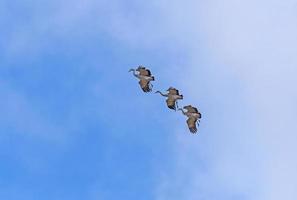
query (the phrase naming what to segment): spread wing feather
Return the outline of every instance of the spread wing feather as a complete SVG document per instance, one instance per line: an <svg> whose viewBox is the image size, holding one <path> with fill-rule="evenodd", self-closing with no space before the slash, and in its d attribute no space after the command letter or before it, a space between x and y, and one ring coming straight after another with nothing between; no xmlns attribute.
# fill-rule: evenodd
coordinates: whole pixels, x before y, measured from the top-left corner
<svg viewBox="0 0 297 200"><path fill-rule="evenodd" d="M143 68L140 68L136 70L140 72L138 73L142 76L151 76L151 71L147 69Z"/></svg>
<svg viewBox="0 0 297 200"><path fill-rule="evenodd" d="M197 108L190 105L188 106L183 107L189 112L192 113L199 113L198 109Z"/></svg>
<svg viewBox="0 0 297 200"><path fill-rule="evenodd" d="M173 88L169 88L169 90L168 88L169 94L174 95L179 95L179 91L177 89Z"/></svg>
<svg viewBox="0 0 297 200"><path fill-rule="evenodd" d="M169 88L168 91L169 94L174 95L179 95L179 91L177 89L173 88Z"/></svg>

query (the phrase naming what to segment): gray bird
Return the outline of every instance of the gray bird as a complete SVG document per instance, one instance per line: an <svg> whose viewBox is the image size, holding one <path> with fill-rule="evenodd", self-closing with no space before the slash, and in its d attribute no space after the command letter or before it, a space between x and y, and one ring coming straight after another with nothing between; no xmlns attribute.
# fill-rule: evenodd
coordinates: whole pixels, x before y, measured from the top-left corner
<svg viewBox="0 0 297 200"><path fill-rule="evenodd" d="M152 76L151 71L140 65L137 69L130 69L129 72L133 72L133 75L137 78L139 79L139 84L142 90L147 93L147 92L151 92L152 90L153 85L150 82L155 80L154 76Z"/></svg>
<svg viewBox="0 0 297 200"><path fill-rule="evenodd" d="M197 132L197 129L196 122L199 127L199 125L201 117L201 113L199 112L197 108L190 105L186 106L183 106L185 107L179 109L184 115L188 117L187 122L188 127L191 133L193 133L193 134ZM187 110L186 113L183 109L184 109Z"/></svg>
<svg viewBox="0 0 297 200"><path fill-rule="evenodd" d="M180 95L178 90L172 87L170 87L167 91L167 93L165 94L161 93L163 92L157 91L154 93L160 93L162 96L167 97L166 101L168 108L175 110L176 110L176 106L178 109L178 105L177 101L180 100L182 100L183 99L183 95Z"/></svg>

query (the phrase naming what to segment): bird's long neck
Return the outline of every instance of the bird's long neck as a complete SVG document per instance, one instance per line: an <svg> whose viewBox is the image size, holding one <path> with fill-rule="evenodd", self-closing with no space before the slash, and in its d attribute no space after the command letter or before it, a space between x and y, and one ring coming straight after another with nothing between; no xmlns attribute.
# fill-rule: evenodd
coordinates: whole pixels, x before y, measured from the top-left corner
<svg viewBox="0 0 297 200"><path fill-rule="evenodd" d="M186 115L186 114L182 108L179 108L181 109L177 109L179 110L184 114L182 115Z"/></svg>
<svg viewBox="0 0 297 200"><path fill-rule="evenodd" d="M155 92L158 93L165 97L168 97L168 95L166 94L161 93L163 92L157 91Z"/></svg>

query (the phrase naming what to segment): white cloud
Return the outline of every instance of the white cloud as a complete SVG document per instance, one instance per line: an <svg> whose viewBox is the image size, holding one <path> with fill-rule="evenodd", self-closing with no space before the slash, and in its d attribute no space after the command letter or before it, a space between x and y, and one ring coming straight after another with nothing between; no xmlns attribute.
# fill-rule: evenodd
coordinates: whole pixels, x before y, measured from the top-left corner
<svg viewBox="0 0 297 200"><path fill-rule="evenodd" d="M176 163L171 172L164 172L157 190L157 199L213 199L224 198L273 200L278 199L296 199L297 161L293 154L296 150L296 134L297 102L296 82L297 48L296 1L258 1L214 0L205 2L188 0L183 2L177 1L158 0L141 5L128 5L115 0L112 5L106 1L77 1L54 3L51 12L34 16L30 23L17 29L7 38L7 57L28 52L28 47L33 48L33 54L40 52L44 44L39 42L46 36L57 38L79 37L83 38L87 36L97 37L96 34L107 34L128 46L141 49L154 49L157 45L160 52L168 43L181 54L188 57L177 64L167 67L175 72L175 77L179 77L179 83L186 98L183 104L197 102L203 113L202 124L200 130L201 134L194 137L185 133L186 128L178 128L176 142ZM30 123L17 122L19 127L28 128ZM178 127L185 127L184 122L177 116ZM36 112L28 111L31 116ZM89 19L93 23L87 23Z"/></svg>
<svg viewBox="0 0 297 200"><path fill-rule="evenodd" d="M297 48L296 1L218 1L214 0L206 3L193 3L191 8L183 4L176 4L174 8L164 7L165 12L174 9L179 9L183 13L176 15L172 14L167 18L172 18L172 24L176 23L175 34L184 37L185 30L191 33L199 33L199 35L187 34L192 36L185 41L191 51L191 60L188 68L184 67L188 78L184 83L184 87L191 88L184 91L192 102L199 102L205 113L202 121L201 134L194 138L188 135L179 136L177 147L179 151L176 158L177 165L174 173L169 173L161 185L158 199L166 199L176 190L180 196L175 199L219 199L214 193L218 193L222 198L257 199L295 199L297 195L295 188L297 187L297 160L294 156L296 151L297 129L294 120L297 116L297 108L296 103L297 91L294 87L297 83L295 76L297 72ZM203 48L208 55L201 62L201 57L197 54L197 50ZM186 20L185 25L180 25L177 18ZM206 169L200 169L201 165L207 165ZM204 95L210 95L206 99ZM226 97L231 95L233 99ZM221 119L215 115L220 115Z"/></svg>

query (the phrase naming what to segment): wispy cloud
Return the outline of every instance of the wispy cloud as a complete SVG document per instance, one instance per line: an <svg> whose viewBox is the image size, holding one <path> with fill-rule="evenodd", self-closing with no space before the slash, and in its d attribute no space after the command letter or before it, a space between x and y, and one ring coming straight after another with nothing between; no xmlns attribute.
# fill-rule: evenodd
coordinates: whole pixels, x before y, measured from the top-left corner
<svg viewBox="0 0 297 200"><path fill-rule="evenodd" d="M163 66L153 68L162 82L156 83L157 87L177 86L185 96L183 103L197 105L203 114L200 134L195 136L189 135L184 118L177 114L171 118L176 121L176 134L171 145L174 150L171 159L173 165L164 168L158 161L156 167L156 175L161 176L156 186L156 199L257 199L266 200L296 198L297 159L293 157L296 150L296 129L295 120L297 116L297 93L294 87L297 83L295 78L297 61L296 56L297 50L296 1L242 1L228 0L223 2L216 0L206 2L189 0L181 2L177 1L157 0L140 4L131 0L128 5L120 1L49 1L46 5L26 3L15 5L5 1L1 7L6 11L0 23L5 24L15 16L21 16L8 25L0 41L2 56L2 68L32 66L19 64L19 60L41 58L54 42L69 51L78 51L64 46L73 43L83 44L99 39L112 40L115 49L123 45L136 62L150 61ZM92 80L82 87L86 92L84 98L75 97L81 108L69 106L62 125L40 111L41 107L34 104L27 93L20 90L4 78L1 82L1 109L5 115L0 115L1 131L12 130L19 133L28 133L34 137L50 140L61 140L61 136L80 128L79 122L96 119L111 131L126 136L127 132L119 133L124 122L127 130L138 134L131 121L124 115L113 117L114 112L127 113L136 107L125 98L121 103L116 100L124 94L120 88L124 78L116 74L118 80L114 82L114 73L103 69L104 61L98 65L99 59L93 56L84 69L91 69L88 74L98 73L98 81ZM155 109L154 97L147 97L151 102L135 97L133 101L149 110ZM159 114L151 114L156 121L167 127L168 122L159 122L160 118ZM96 199L100 188L94 187L90 195ZM123 63L117 63L112 67L126 71ZM149 53L148 57L134 56L139 51ZM142 119L146 119L146 111L137 116ZM70 90L77 89L78 81ZM130 98L134 93L125 91ZM128 64L132 60L120 59ZM57 44L54 50L61 51ZM74 80L84 80L82 76ZM10 65L17 61L17 65Z"/></svg>
<svg viewBox="0 0 297 200"><path fill-rule="evenodd" d="M216 199L220 198L227 199L278 199L282 198L293 199L297 196L296 192L293 188L297 186L296 178L297 174L296 167L297 161L294 157L295 147L297 139L295 134L297 127L293 121L297 116L297 108L295 104L297 93L293 86L297 84L294 75L297 71L296 49L297 41L295 36L297 32L295 7L297 2L293 1L280 2L254 1L239 2L230 0L222 2L218 1L212 1L205 3L193 3L192 9L179 3L178 8L182 13L182 19L190 19L186 17L192 16L186 27L190 33L200 33L197 37L193 36L187 40L194 42L187 44L190 50L190 55L189 67L183 68L187 74L187 80L182 81L188 95L189 102L197 102L204 114L200 130L201 134L196 138L188 136L178 136L177 143L178 150L175 171L167 174L160 187L158 199ZM208 55L201 59L195 50L203 48ZM177 23L175 31L177 34L181 28ZM164 7L165 12L175 8ZM172 18L177 17L172 14Z"/></svg>

